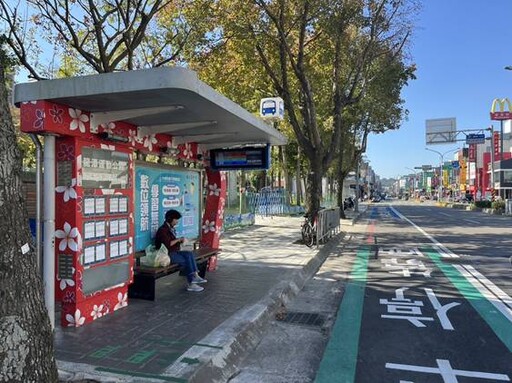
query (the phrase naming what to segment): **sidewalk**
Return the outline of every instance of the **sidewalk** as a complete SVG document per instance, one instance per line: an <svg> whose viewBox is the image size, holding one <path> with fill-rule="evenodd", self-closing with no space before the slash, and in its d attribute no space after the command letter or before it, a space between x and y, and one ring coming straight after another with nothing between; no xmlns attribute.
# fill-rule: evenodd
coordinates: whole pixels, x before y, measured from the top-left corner
<svg viewBox="0 0 512 383"><path fill-rule="evenodd" d="M222 253L219 257L218 270L208 273L204 293L185 292L183 278L175 274L157 281L157 301L130 300L128 307L80 328L55 328L55 349L62 381L77 381L83 379L104 382L224 382L232 375L244 354L258 343L269 320L280 306L296 295L324 261L330 247L343 237L344 226L351 224L352 219L342 220L342 233L322 247L310 249L300 243L300 229L303 217L258 218L255 226L226 233L221 240Z"/></svg>

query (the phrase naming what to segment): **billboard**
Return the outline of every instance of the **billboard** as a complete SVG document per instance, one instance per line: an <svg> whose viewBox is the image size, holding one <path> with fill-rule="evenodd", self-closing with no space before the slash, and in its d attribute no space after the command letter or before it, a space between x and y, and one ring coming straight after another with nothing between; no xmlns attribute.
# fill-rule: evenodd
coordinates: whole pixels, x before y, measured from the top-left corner
<svg viewBox="0 0 512 383"><path fill-rule="evenodd" d="M441 119L432 119L426 120L426 145L443 144L452 143L456 142L456 118L443 118Z"/></svg>
<svg viewBox="0 0 512 383"><path fill-rule="evenodd" d="M200 171L196 170L176 168L162 165L150 165L146 163L136 163L135 172L135 251L143 251L152 241L159 227L164 221L165 212L171 209L178 211L183 215L176 228L177 235L196 240L200 236L201 220L201 180Z"/></svg>

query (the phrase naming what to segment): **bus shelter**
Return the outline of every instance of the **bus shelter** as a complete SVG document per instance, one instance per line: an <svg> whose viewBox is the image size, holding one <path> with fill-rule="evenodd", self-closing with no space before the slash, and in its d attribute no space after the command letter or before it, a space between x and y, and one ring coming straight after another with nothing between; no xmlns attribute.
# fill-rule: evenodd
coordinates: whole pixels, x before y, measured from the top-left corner
<svg viewBox="0 0 512 383"><path fill-rule="evenodd" d="M31 135L38 149L37 183L38 205L36 236L36 253L41 256L47 309L53 326L56 300L61 302L61 326L80 326L128 305L127 289L133 278L134 254L148 246L168 209L173 208L183 213L177 233L192 240L200 239L202 246L218 247L226 193L226 181L222 171L223 163L229 168L241 167L246 160L250 168L258 168L258 158L243 158L244 151L237 152L232 163L233 149L253 145L261 147L286 144L285 137L271 126L200 81L194 72L183 68L158 68L144 70L102 74L18 84L14 88L14 102L21 110L21 130ZM201 166L176 168L137 161L140 155L170 156ZM210 167L213 152L221 163ZM269 164L261 157L261 167ZM222 149L227 149L228 157L223 156ZM203 206L203 194L207 197Z"/></svg>

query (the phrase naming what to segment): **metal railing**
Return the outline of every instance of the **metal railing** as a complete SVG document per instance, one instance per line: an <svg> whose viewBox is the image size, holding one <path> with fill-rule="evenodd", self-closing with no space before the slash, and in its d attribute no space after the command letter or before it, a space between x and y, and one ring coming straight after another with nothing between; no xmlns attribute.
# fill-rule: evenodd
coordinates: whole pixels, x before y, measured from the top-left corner
<svg viewBox="0 0 512 383"><path fill-rule="evenodd" d="M290 199L287 191L283 189L263 189L257 193L247 193L247 201L250 211L257 215L264 217L294 214L299 214L304 212L304 209L300 206L294 206L290 205Z"/></svg>
<svg viewBox="0 0 512 383"><path fill-rule="evenodd" d="M505 202L505 214L508 215L512 215L512 199L507 199Z"/></svg>
<svg viewBox="0 0 512 383"><path fill-rule="evenodd" d="M336 208L323 209L319 211L318 216L316 235L317 235L317 248L321 242L329 238L339 233L341 229L340 218L340 207L334 207Z"/></svg>

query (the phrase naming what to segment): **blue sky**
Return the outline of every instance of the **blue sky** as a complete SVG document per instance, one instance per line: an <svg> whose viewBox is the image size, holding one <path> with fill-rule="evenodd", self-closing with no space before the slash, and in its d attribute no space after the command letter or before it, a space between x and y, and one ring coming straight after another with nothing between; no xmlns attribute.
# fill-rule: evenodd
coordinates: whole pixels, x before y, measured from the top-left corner
<svg viewBox="0 0 512 383"><path fill-rule="evenodd" d="M388 178L411 173L406 167L411 168L425 164L439 164L439 155L425 150L425 123L427 119L455 117L457 121L457 130L486 128L494 123L495 128L499 128L499 122L489 120L492 99L506 97L512 99L512 71L503 70L505 66L512 65L512 0L425 0L416 22L416 28L410 49L413 61L417 66L417 80L412 81L402 94L409 112L409 117L399 130L369 137L366 156L378 176ZM432 145L428 147L443 153L453 148L462 147L463 142L449 145Z"/></svg>

